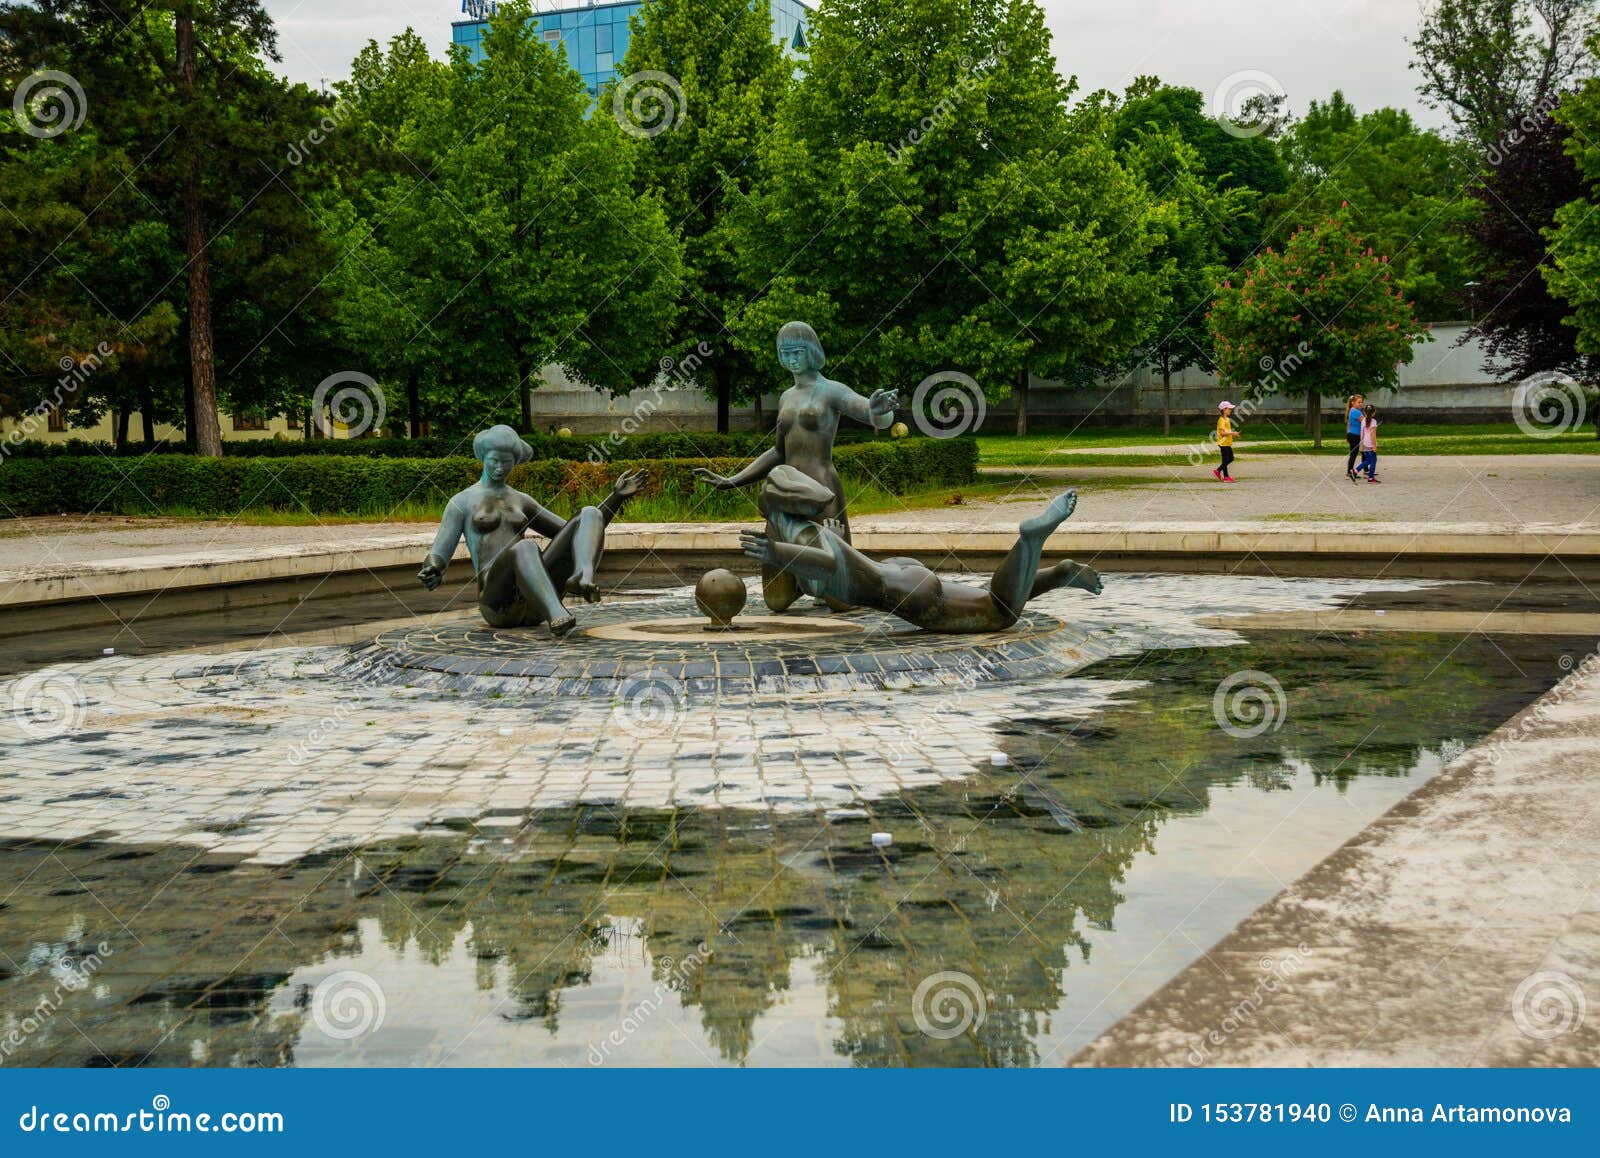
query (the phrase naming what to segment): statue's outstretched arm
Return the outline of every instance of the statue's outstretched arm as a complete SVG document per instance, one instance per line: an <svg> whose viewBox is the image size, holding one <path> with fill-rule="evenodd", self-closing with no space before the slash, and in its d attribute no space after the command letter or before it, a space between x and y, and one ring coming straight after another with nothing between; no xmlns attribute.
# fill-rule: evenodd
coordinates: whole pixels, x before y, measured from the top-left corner
<svg viewBox="0 0 1600 1158"><path fill-rule="evenodd" d="M767 565L789 570L805 578L824 580L832 577L835 567L835 559L831 552L825 549L778 541L761 534L746 532L740 535L741 548L745 554Z"/></svg>
<svg viewBox="0 0 1600 1158"><path fill-rule="evenodd" d="M832 393L835 405L841 414L879 430L886 429L893 424L895 408L898 404L898 393L892 390L878 390L868 399L844 384L834 382Z"/></svg>
<svg viewBox="0 0 1600 1158"><path fill-rule="evenodd" d="M777 446L770 448L732 476L721 476L705 467L696 468L694 472L696 476L710 483L717 489L734 489L765 479L775 467L784 464L781 450Z"/></svg>
<svg viewBox="0 0 1600 1158"><path fill-rule="evenodd" d="M467 514L465 506L453 498L446 507L434 542L418 575L419 580L430 590L435 590L442 582L444 573L452 560L464 534Z"/></svg>

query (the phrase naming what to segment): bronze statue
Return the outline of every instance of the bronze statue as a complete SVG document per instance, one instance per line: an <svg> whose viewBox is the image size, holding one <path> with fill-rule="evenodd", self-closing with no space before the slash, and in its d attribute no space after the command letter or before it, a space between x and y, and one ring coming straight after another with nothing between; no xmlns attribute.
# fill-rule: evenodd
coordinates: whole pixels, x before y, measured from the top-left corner
<svg viewBox="0 0 1600 1158"><path fill-rule="evenodd" d="M562 602L562 594L578 594L592 604L601 598L595 577L603 550L605 530L629 498L643 488L644 472L624 472L615 482L613 492L597 507L584 507L572 520L563 520L529 496L510 487L506 481L513 467L532 458L533 451L510 426L498 425L475 436L473 454L485 466L479 482L453 496L445 510L434 544L417 577L429 591L437 589L464 533L478 582L480 610L485 621L492 627L520 627L548 623L554 637L565 636L576 624ZM524 535L530 530L550 539L543 549Z"/></svg>
<svg viewBox="0 0 1600 1158"><path fill-rule="evenodd" d="M742 534L741 545L746 554L760 561L765 569L782 569L798 577L810 592L853 605L865 605L892 614L926 630L951 633L977 633L1003 630L1015 624L1028 600L1056 588L1073 587L1098 595L1103 588L1097 571L1069 560L1039 569L1044 542L1074 511L1077 497L1071 490L1055 498L1041 514L1020 523L1019 538L995 572L987 589L944 580L914 558L891 558L880 563L866 557L818 519L833 497L828 489L797 470L782 465L771 470L763 493L763 508L777 535Z"/></svg>
<svg viewBox="0 0 1600 1158"><path fill-rule="evenodd" d="M894 390L878 390L868 398L819 373L827 359L815 331L805 322L789 322L780 328L777 338L778 361L793 375L793 385L780 398L776 444L732 476L721 476L704 467L694 473L717 489L732 489L763 480L779 465L796 469L829 491L829 498L816 517L847 543L851 540L844 493L832 456L841 415L882 430L892 426L898 397ZM763 599L771 610L782 613L803 593L793 574L783 569L763 566ZM783 538L769 513L763 507L769 538Z"/></svg>

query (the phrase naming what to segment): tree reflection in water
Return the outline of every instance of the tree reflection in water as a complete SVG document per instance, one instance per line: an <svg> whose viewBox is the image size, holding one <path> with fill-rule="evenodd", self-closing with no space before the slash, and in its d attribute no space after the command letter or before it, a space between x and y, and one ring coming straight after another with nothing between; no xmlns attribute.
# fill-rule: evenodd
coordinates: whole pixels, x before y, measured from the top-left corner
<svg viewBox="0 0 1600 1158"><path fill-rule="evenodd" d="M1410 775L1423 753L1477 740L1558 679L1561 640L1384 635L1301 638L1268 634L1246 648L1156 653L1095 668L1090 677L1151 680L1089 726L1021 715L1000 740L1012 764L837 814L581 807L532 814L518 830L480 831L465 821L450 830L307 858L279 869L234 865L170 846L0 844L0 873L16 886L0 907L0 1039L13 1034L5 1062L24 1065L293 1065L313 998L296 971L372 951L362 932L372 928L388 950L446 969L465 945L480 992L505 989L494 1016L554 1042L604 957L629 937L666 1001L688 1009L723 1062L761 1060L758 1044L794 989L821 987L835 1057L859 1065L1033 1065L1078 963L1097 951L1097 934L1114 929L1129 865L1156 848L1169 818L1206 812L1216 787L1333 792L1359 777ZM1245 667L1271 672L1287 690L1289 711L1281 729L1241 741L1217 728L1211 697L1220 680ZM946 1040L920 1033L911 1004L918 982L940 970L968 974L987 1003L982 1026ZM89 984L52 1002L51 969L105 941L116 948ZM376 1042L360 1061L399 1064L436 1057L404 1034L389 1047ZM627 1014L632 997L581 1015L601 1035ZM404 1026L421 992L388 992L388 1026ZM494 1063L466 1044L450 1062ZM872 831L893 832L890 849L872 847Z"/></svg>

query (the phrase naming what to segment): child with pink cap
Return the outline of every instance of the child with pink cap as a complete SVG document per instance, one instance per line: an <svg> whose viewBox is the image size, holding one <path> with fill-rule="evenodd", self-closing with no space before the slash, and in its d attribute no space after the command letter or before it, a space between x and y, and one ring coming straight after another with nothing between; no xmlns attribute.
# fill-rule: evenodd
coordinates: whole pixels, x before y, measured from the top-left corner
<svg viewBox="0 0 1600 1158"><path fill-rule="evenodd" d="M1221 453L1221 462L1219 467L1213 470L1213 475L1221 481L1232 483L1236 481L1231 476L1229 468L1234 459L1233 445L1237 434L1231 420L1232 412L1235 408L1231 401L1224 401L1219 404L1220 415L1217 424L1215 438Z"/></svg>

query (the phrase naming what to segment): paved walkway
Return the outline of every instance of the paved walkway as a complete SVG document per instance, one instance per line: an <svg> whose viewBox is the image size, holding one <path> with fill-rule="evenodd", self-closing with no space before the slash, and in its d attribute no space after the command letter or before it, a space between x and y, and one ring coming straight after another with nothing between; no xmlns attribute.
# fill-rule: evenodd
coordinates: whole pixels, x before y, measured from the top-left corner
<svg viewBox="0 0 1600 1158"><path fill-rule="evenodd" d="M1304 524L1399 524L1491 526L1509 531L1600 528L1600 457L1568 455L1485 457L1392 457L1383 464L1384 485L1352 485L1342 476L1342 456L1249 456L1247 451L1236 468L1241 482L1232 486L1215 482L1206 466L1177 468L1051 467L1025 472L1035 481L1021 484L1009 499L858 516L853 523L860 530L1012 527L1046 496L1071 486L1080 492L1078 516L1065 530L1086 524L1209 523L1231 530L1303 529ZM433 528L421 523L332 523L308 526L257 526L230 522L93 516L63 516L0 521L0 559L7 570L70 565L78 562L215 552L229 557L297 548L343 549L355 542L402 534L427 536ZM660 529L651 524L617 524L632 529ZM995 468L997 473L1016 475L1015 468Z"/></svg>
<svg viewBox="0 0 1600 1158"><path fill-rule="evenodd" d="M1035 486L1018 490L1017 499L1035 502L1039 493L1074 486L1080 493L1079 517L1097 522L1210 521L1256 525L1332 520L1353 522L1537 524L1600 527L1600 456L1567 455L1473 456L1391 456L1380 461L1381 485L1351 484L1344 475L1345 454L1334 450L1322 455L1250 455L1246 447L1232 470L1239 483L1221 484L1210 475L1216 457L1194 467L1113 467L983 468L986 474L1029 474ZM991 522L1014 522L1018 517L1015 503L970 503L961 508L962 517ZM937 519L949 512L926 511L905 513L897 519Z"/></svg>
<svg viewBox="0 0 1600 1158"><path fill-rule="evenodd" d="M1139 456L1185 454L1200 440L1178 443L1162 443L1116 446L1066 446L1050 451L1052 455L1068 456L1079 455L1134 455ZM1282 439L1278 440L1251 440L1248 445L1252 448L1297 445L1293 440Z"/></svg>
<svg viewBox="0 0 1600 1158"><path fill-rule="evenodd" d="M1600 1057L1600 667L1591 662L1472 750L1241 924L1235 931L1075 1057L1074 1064L1113 1066L1592 1066Z"/></svg>

